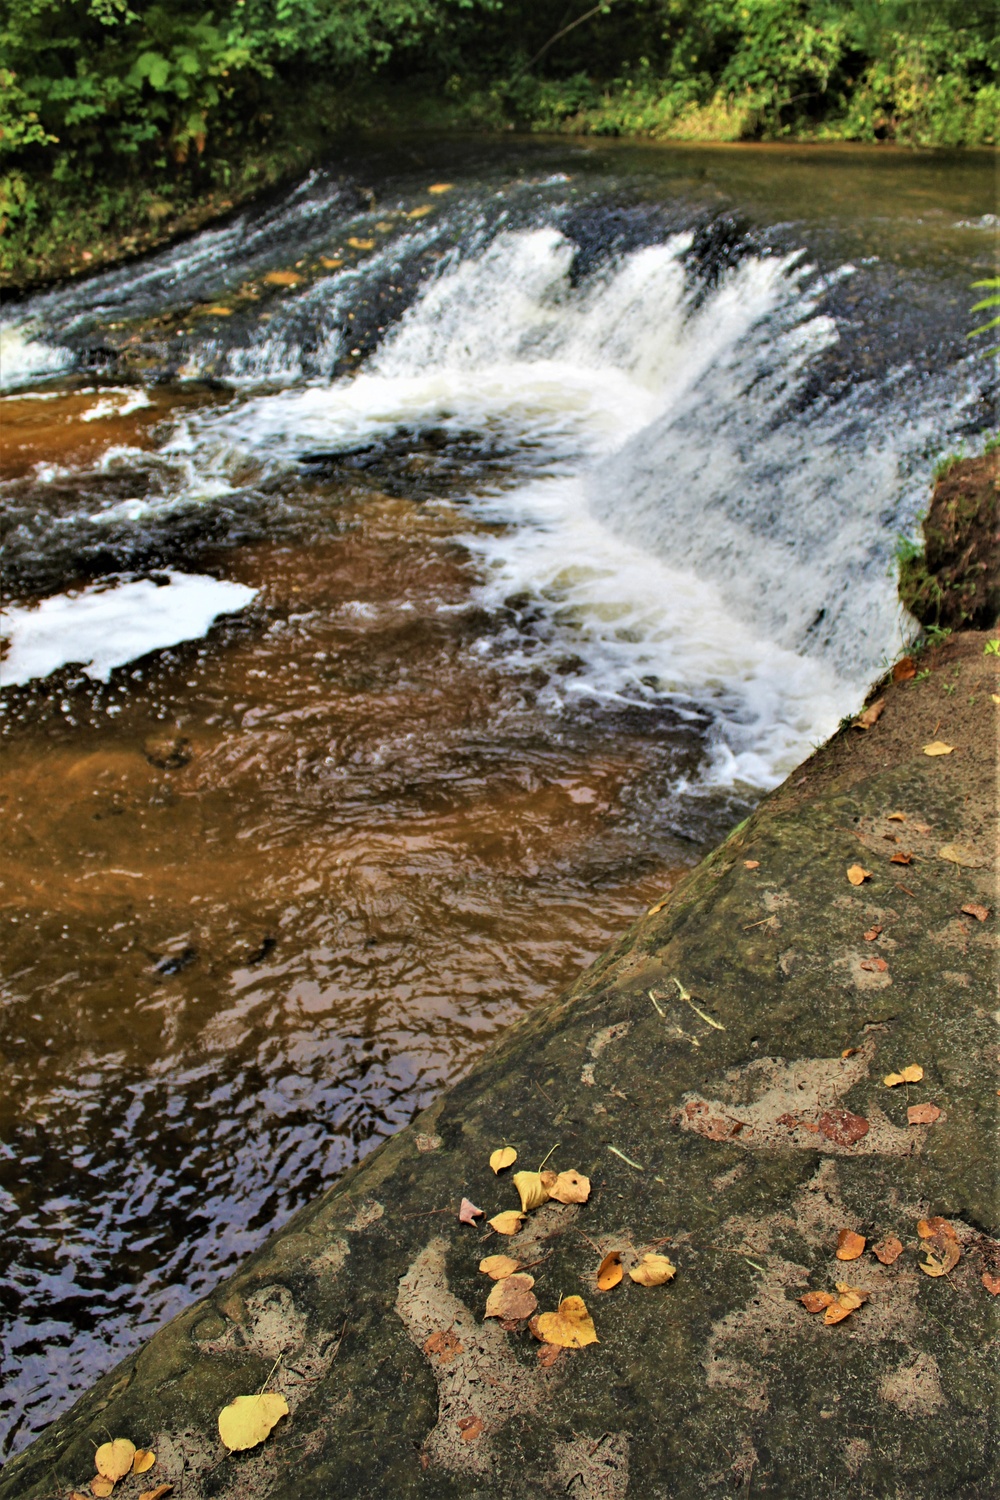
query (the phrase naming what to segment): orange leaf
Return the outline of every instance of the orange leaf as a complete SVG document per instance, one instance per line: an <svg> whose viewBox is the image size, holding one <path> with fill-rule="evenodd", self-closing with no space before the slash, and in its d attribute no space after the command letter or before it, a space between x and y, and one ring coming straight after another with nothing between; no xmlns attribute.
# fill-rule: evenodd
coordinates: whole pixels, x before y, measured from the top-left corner
<svg viewBox="0 0 1000 1500"><path fill-rule="evenodd" d="M586 1202L590 1194L591 1186L590 1179L573 1169L559 1173L549 1189L549 1196L556 1201L565 1204Z"/></svg>
<svg viewBox="0 0 1000 1500"><path fill-rule="evenodd" d="M285 286L289 287L298 285L302 279L297 273L289 271L272 271L264 275L263 281L268 284L278 286Z"/></svg>
<svg viewBox="0 0 1000 1500"><path fill-rule="evenodd" d="M175 1485L168 1483L164 1483L151 1490L142 1492L138 1497L138 1500L164 1500L164 1497L172 1493Z"/></svg>
<svg viewBox="0 0 1000 1500"><path fill-rule="evenodd" d="M864 710L854 721L853 727L859 730L865 731L874 726L880 717L885 707L885 699L878 699Z"/></svg>
<svg viewBox="0 0 1000 1500"><path fill-rule="evenodd" d="M859 864L855 863L848 867L847 872L847 880L854 886L859 886L867 880L871 878L872 872L866 870Z"/></svg>
<svg viewBox="0 0 1000 1500"><path fill-rule="evenodd" d="M809 1291L799 1299L811 1315L824 1310L833 1304L836 1300L832 1293L825 1291Z"/></svg>
<svg viewBox="0 0 1000 1500"><path fill-rule="evenodd" d="M853 1309L845 1306L839 1300L833 1302L826 1309L824 1313L824 1324L828 1326L835 1324L845 1319L849 1316Z"/></svg>
<svg viewBox="0 0 1000 1500"><path fill-rule="evenodd" d="M473 1442L481 1435L484 1425L479 1417L467 1417L459 1420L458 1425L463 1442Z"/></svg>
<svg viewBox="0 0 1000 1500"><path fill-rule="evenodd" d="M429 1356L437 1356L440 1364L444 1365L450 1363L463 1349L461 1342L451 1329L444 1329L436 1331L427 1337L422 1347L424 1353Z"/></svg>
<svg viewBox="0 0 1000 1500"><path fill-rule="evenodd" d="M132 1473L137 1474L141 1474L146 1472L153 1467L156 1461L156 1457L155 1453L149 1450L138 1449L133 1460L132 1467Z"/></svg>
<svg viewBox="0 0 1000 1500"><path fill-rule="evenodd" d="M760 861L756 860L748 860L750 859L744 861L744 867L749 870L757 870L760 866Z"/></svg>
<svg viewBox="0 0 1000 1500"><path fill-rule="evenodd" d="M989 908L978 903L974 902L968 902L961 907L962 913L969 915L981 922L985 921L989 915Z"/></svg>
<svg viewBox="0 0 1000 1500"><path fill-rule="evenodd" d="M911 656L904 656L895 663L892 669L892 679L896 682L911 680L916 674L916 664Z"/></svg>
<svg viewBox="0 0 1000 1500"><path fill-rule="evenodd" d="M863 1254L866 1244L865 1237L846 1228L839 1231L836 1258L842 1261L851 1261L857 1259Z"/></svg>
<svg viewBox="0 0 1000 1500"><path fill-rule="evenodd" d="M872 1250L876 1257L882 1264L891 1265L898 1259L903 1250L902 1242L895 1236L888 1236L883 1240L873 1245Z"/></svg>
<svg viewBox="0 0 1000 1500"><path fill-rule="evenodd" d="M883 930L882 926L876 925L865 931L864 935L864 939L869 942L875 941Z"/></svg>
<svg viewBox="0 0 1000 1500"><path fill-rule="evenodd" d="M993 1295L1000 1295L1000 1276L994 1275L984 1270L981 1277L982 1284L989 1293Z"/></svg>
<svg viewBox="0 0 1000 1500"><path fill-rule="evenodd" d="M621 1283L624 1274L621 1262L621 1253L616 1250L606 1255L599 1266L596 1279L598 1290L607 1291Z"/></svg>
<svg viewBox="0 0 1000 1500"><path fill-rule="evenodd" d="M915 1125L933 1124L941 1116L942 1110L932 1102L909 1106L907 1110L908 1124Z"/></svg>
<svg viewBox="0 0 1000 1500"><path fill-rule="evenodd" d="M544 1368L551 1368L562 1356L563 1351L559 1346L547 1344L544 1344L537 1352L536 1358L539 1364Z"/></svg>
<svg viewBox="0 0 1000 1500"><path fill-rule="evenodd" d="M891 863L904 866L910 865L913 861L913 856L911 852L900 851L892 855L890 859Z"/></svg>
<svg viewBox="0 0 1000 1500"><path fill-rule="evenodd" d="M515 1235L520 1229L524 1214L517 1211L510 1210L501 1213L488 1220L489 1225L498 1233L508 1236Z"/></svg>

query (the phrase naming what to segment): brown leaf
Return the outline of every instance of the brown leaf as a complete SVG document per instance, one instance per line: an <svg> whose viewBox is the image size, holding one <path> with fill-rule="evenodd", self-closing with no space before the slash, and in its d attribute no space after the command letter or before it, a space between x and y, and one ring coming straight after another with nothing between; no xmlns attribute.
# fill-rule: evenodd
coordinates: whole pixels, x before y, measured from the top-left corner
<svg viewBox="0 0 1000 1500"><path fill-rule="evenodd" d="M887 961L880 957L862 960L859 965L860 969L870 972L888 972L888 965Z"/></svg>
<svg viewBox="0 0 1000 1500"><path fill-rule="evenodd" d="M550 1368L562 1358L563 1350L558 1345L544 1344L536 1353L537 1362L544 1368Z"/></svg>
<svg viewBox="0 0 1000 1500"><path fill-rule="evenodd" d="M835 1324L847 1318L852 1313L853 1309L844 1305L838 1300L831 1303L824 1313L824 1324L828 1326Z"/></svg>
<svg viewBox="0 0 1000 1500"><path fill-rule="evenodd" d="M488 1296L484 1316L514 1321L531 1317L537 1309L537 1299L531 1290L534 1284L534 1277L523 1273L514 1273L495 1283Z"/></svg>
<svg viewBox="0 0 1000 1500"><path fill-rule="evenodd" d="M918 1262L921 1270L930 1277L938 1277L948 1274L957 1264L961 1257L961 1249L955 1231L949 1222L940 1215L927 1220L920 1220L917 1225L918 1233L925 1242L923 1247L924 1261Z"/></svg>
<svg viewBox="0 0 1000 1500"><path fill-rule="evenodd" d="M156 1457L155 1453L149 1450L137 1449L132 1465L132 1474L141 1474L146 1472L153 1467L156 1461Z"/></svg>
<svg viewBox="0 0 1000 1500"><path fill-rule="evenodd" d="M459 1222L466 1224L474 1224L476 1217L483 1216L484 1211L476 1206L467 1198L462 1198L459 1214Z"/></svg>
<svg viewBox="0 0 1000 1500"><path fill-rule="evenodd" d="M488 1220L489 1225L498 1233L508 1236L515 1235L520 1229L524 1214L518 1211L511 1210L502 1212Z"/></svg>
<svg viewBox="0 0 1000 1500"><path fill-rule="evenodd" d="M429 1335L422 1346L423 1352L429 1356L436 1356L442 1365L448 1364L463 1350L463 1346L455 1333L450 1329L441 1329Z"/></svg>
<svg viewBox="0 0 1000 1500"><path fill-rule="evenodd" d="M513 1147L505 1146L493 1151L490 1156L489 1165L496 1174L510 1166L517 1160L517 1152Z"/></svg>
<svg viewBox="0 0 1000 1500"><path fill-rule="evenodd" d="M912 656L903 656L892 666L892 680L898 682L911 680L916 674L916 664Z"/></svg>
<svg viewBox="0 0 1000 1500"><path fill-rule="evenodd" d="M913 1064L905 1067L900 1071L887 1074L883 1081L886 1086L891 1088L903 1084L920 1082L924 1077L923 1068L919 1065Z"/></svg>
<svg viewBox="0 0 1000 1500"><path fill-rule="evenodd" d="M878 1260L885 1265L891 1265L897 1260L903 1250L903 1245L897 1237L890 1235L883 1240L873 1245L872 1250Z"/></svg>
<svg viewBox="0 0 1000 1500"><path fill-rule="evenodd" d="M650 1252L643 1254L638 1264L630 1268L629 1273L630 1279L640 1285L651 1287L663 1284L671 1280L676 1274L676 1268L666 1255Z"/></svg>
<svg viewBox="0 0 1000 1500"><path fill-rule="evenodd" d="M908 1124L913 1125L925 1125L932 1124L941 1116L942 1110L932 1102L909 1106L907 1110Z"/></svg>
<svg viewBox="0 0 1000 1500"><path fill-rule="evenodd" d="M944 742L935 740L923 746L923 753L928 756L939 756L948 755L952 753L955 747L951 746Z"/></svg>
<svg viewBox="0 0 1000 1500"><path fill-rule="evenodd" d="M483 1422L477 1417L466 1417L458 1420L458 1425L462 1441L471 1443L477 1439L482 1433L484 1426Z"/></svg>
<svg viewBox="0 0 1000 1500"><path fill-rule="evenodd" d="M1000 1294L1000 1276L994 1275L987 1271L983 1271L981 1278L982 1284L991 1295L996 1295Z"/></svg>
<svg viewBox="0 0 1000 1500"><path fill-rule="evenodd" d="M599 1291L607 1291L621 1283L624 1274L621 1262L621 1253L617 1251L612 1251L604 1257L599 1266L596 1281Z"/></svg>
<svg viewBox="0 0 1000 1500"><path fill-rule="evenodd" d="M543 1313L531 1321L531 1330L543 1342L567 1348L581 1348L598 1341L593 1321L582 1298L574 1294L562 1299L556 1312Z"/></svg>
<svg viewBox="0 0 1000 1500"><path fill-rule="evenodd" d="M869 942L875 941L884 929L881 925L876 925L865 931L864 935L864 939Z"/></svg>
<svg viewBox="0 0 1000 1500"><path fill-rule="evenodd" d="M857 1259L863 1254L866 1244L865 1237L849 1229L839 1230L836 1254L836 1259L843 1261L851 1261Z"/></svg>
<svg viewBox="0 0 1000 1500"><path fill-rule="evenodd" d="M890 862L897 865L908 866L913 862L913 854L910 852L900 851L890 856Z"/></svg>
<svg viewBox="0 0 1000 1500"><path fill-rule="evenodd" d="M864 1118L842 1109L829 1109L819 1118L818 1126L821 1133L836 1144L844 1146L851 1146L864 1136L869 1131L869 1122Z"/></svg>
<svg viewBox="0 0 1000 1500"><path fill-rule="evenodd" d="M749 870L757 870L760 866L760 861L756 860L744 860L744 867Z"/></svg>
<svg viewBox="0 0 1000 1500"><path fill-rule="evenodd" d="M590 1194L591 1186L590 1179L573 1169L559 1173L549 1190L549 1196L556 1201L565 1204L586 1202Z"/></svg>
<svg viewBox="0 0 1000 1500"><path fill-rule="evenodd" d="M857 1047L849 1047L842 1050L841 1058L846 1059L857 1054L859 1050Z"/></svg>
<svg viewBox="0 0 1000 1500"><path fill-rule="evenodd" d="M854 720L853 727L859 730L865 731L873 727L880 717L885 707L885 699L878 699L870 705Z"/></svg>
<svg viewBox="0 0 1000 1500"><path fill-rule="evenodd" d="M833 1304L836 1300L833 1294L827 1291L809 1291L799 1299L811 1315L824 1310Z"/></svg>
<svg viewBox="0 0 1000 1500"><path fill-rule="evenodd" d="M847 868L847 878L850 884L854 886L859 886L871 877L873 873L865 869L859 864L855 863Z"/></svg>
<svg viewBox="0 0 1000 1500"><path fill-rule="evenodd" d="M120 1438L98 1446L95 1455L95 1463L99 1476L109 1479L114 1483L130 1472L136 1452L136 1447L130 1440Z"/></svg>
<svg viewBox="0 0 1000 1500"><path fill-rule="evenodd" d="M518 1260L506 1255L498 1254L485 1257L479 1263L478 1269L495 1281L502 1280L517 1271L519 1264Z"/></svg>
<svg viewBox="0 0 1000 1500"><path fill-rule="evenodd" d="M172 1493L175 1486L171 1483L164 1483L152 1490L144 1491L138 1496L138 1500L164 1500L164 1497Z"/></svg>
<svg viewBox="0 0 1000 1500"><path fill-rule="evenodd" d="M969 915L981 922L985 921L988 917L990 913L987 907L975 902L968 902L961 907L962 913Z"/></svg>
<svg viewBox="0 0 1000 1500"><path fill-rule="evenodd" d="M519 1194L522 1211L526 1213L542 1205L547 1201L549 1194L543 1183L540 1172L522 1171L513 1174L512 1181Z"/></svg>

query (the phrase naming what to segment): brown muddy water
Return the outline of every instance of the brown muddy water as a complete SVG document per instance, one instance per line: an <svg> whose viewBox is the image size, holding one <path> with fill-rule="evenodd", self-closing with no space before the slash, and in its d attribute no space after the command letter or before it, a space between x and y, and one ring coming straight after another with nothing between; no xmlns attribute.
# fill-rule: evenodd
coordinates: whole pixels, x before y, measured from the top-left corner
<svg viewBox="0 0 1000 1500"><path fill-rule="evenodd" d="M5 617L0 762L0 1452L13 1451L151 1330L213 1283L296 1209L431 1100L509 1021L566 985L836 725L907 636L894 602L893 546L913 529L940 448L980 442L996 396L965 340L968 282L987 268L993 193L986 159L560 144L395 147L325 174L157 256L15 307L1 328ZM158 637L150 622L164 600L174 625Z"/></svg>

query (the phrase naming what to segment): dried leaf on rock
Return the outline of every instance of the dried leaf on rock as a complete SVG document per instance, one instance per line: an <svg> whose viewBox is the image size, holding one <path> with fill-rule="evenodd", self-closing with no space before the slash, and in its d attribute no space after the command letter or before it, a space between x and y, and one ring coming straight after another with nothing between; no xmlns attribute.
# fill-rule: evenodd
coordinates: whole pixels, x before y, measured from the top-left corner
<svg viewBox="0 0 1000 1500"><path fill-rule="evenodd" d="M878 972L883 973L888 971L888 965L887 961L880 957L862 960L859 965L860 969L869 972Z"/></svg>
<svg viewBox="0 0 1000 1500"><path fill-rule="evenodd" d="M440 1329L429 1335L422 1346L423 1352L429 1356L436 1356L442 1366L451 1362L463 1350L463 1346L457 1336L452 1329Z"/></svg>
<svg viewBox="0 0 1000 1500"><path fill-rule="evenodd" d="M558 1345L544 1344L537 1352L536 1358L540 1366L544 1368L551 1368L562 1356L562 1350Z"/></svg>
<svg viewBox="0 0 1000 1500"><path fill-rule="evenodd" d="M979 922L985 921L989 915L989 908L979 903L973 902L968 902L961 907L962 913L972 916Z"/></svg>
<svg viewBox="0 0 1000 1500"><path fill-rule="evenodd" d="M520 1228L525 1214L518 1211L511 1210L502 1212L488 1220L489 1225L498 1233L508 1236L516 1234Z"/></svg>
<svg viewBox="0 0 1000 1500"><path fill-rule="evenodd" d="M156 1461L156 1454L149 1450L137 1449L131 1467L131 1472L135 1474L143 1474L153 1467Z"/></svg>
<svg viewBox="0 0 1000 1500"><path fill-rule="evenodd" d="M115 1482L130 1472L137 1451L135 1446L130 1440L121 1438L103 1444L97 1448L95 1455L95 1466L100 1476Z"/></svg>
<svg viewBox="0 0 1000 1500"><path fill-rule="evenodd" d="M617 1251L612 1251L604 1257L599 1266L596 1279L598 1290L607 1291L621 1283L624 1274L621 1262L621 1253Z"/></svg>
<svg viewBox="0 0 1000 1500"><path fill-rule="evenodd" d="M904 656L895 663L892 669L892 679L896 682L912 680L916 673L916 664L912 656Z"/></svg>
<svg viewBox="0 0 1000 1500"><path fill-rule="evenodd" d="M90 1486L92 1495L102 1500L113 1493L115 1481L101 1475L97 1475L91 1482Z"/></svg>
<svg viewBox="0 0 1000 1500"><path fill-rule="evenodd" d="M505 1146L492 1151L489 1160L489 1164L494 1173L498 1174L516 1161L518 1153L513 1147Z"/></svg>
<svg viewBox="0 0 1000 1500"><path fill-rule="evenodd" d="M935 1123L942 1113L941 1108L929 1102L921 1104L909 1106L907 1111L908 1123L912 1125L923 1125Z"/></svg>
<svg viewBox="0 0 1000 1500"><path fill-rule="evenodd" d="M265 274L262 279L267 284L278 286L297 286L302 279L297 273L289 271L273 271Z"/></svg>
<svg viewBox="0 0 1000 1500"><path fill-rule="evenodd" d="M880 717L885 707L885 699L879 699L870 705L854 720L853 727L859 730L865 731L874 726Z"/></svg>
<svg viewBox="0 0 1000 1500"><path fill-rule="evenodd" d="M549 1197L563 1204L580 1203L586 1202L590 1195L591 1184L589 1179L574 1169L570 1169L559 1173L548 1191Z"/></svg>
<svg viewBox="0 0 1000 1500"><path fill-rule="evenodd" d="M989 1271L983 1271L981 1278L982 1284L991 1295L1000 1295L1000 1276L991 1274Z"/></svg>
<svg viewBox="0 0 1000 1500"><path fill-rule="evenodd" d="M836 1301L835 1295L827 1291L810 1291L799 1298L809 1314L815 1314L824 1310Z"/></svg>
<svg viewBox="0 0 1000 1500"><path fill-rule="evenodd" d="M864 939L869 942L875 941L882 932L884 927L876 925L865 931L864 935Z"/></svg>
<svg viewBox="0 0 1000 1500"><path fill-rule="evenodd" d="M838 1299L842 1305L852 1311L860 1307L867 1298L870 1293L844 1283L835 1283L839 1295Z"/></svg>
<svg viewBox="0 0 1000 1500"><path fill-rule="evenodd" d="M898 1259L904 1248L897 1236L888 1236L872 1246L873 1253L880 1262L885 1265L891 1265Z"/></svg>
<svg viewBox="0 0 1000 1500"><path fill-rule="evenodd" d="M955 1232L951 1224L940 1215L927 1220L920 1220L917 1225L918 1233L925 1243L922 1249L925 1259L918 1263L922 1272L931 1277L946 1275L956 1266L961 1257L961 1249Z"/></svg>
<svg viewBox="0 0 1000 1500"><path fill-rule="evenodd" d="M887 814L887 821L905 822L907 815L899 811Z"/></svg>
<svg viewBox="0 0 1000 1500"><path fill-rule="evenodd" d="M474 1224L477 1217L483 1216L484 1211L476 1206L467 1198L463 1198L460 1205L459 1218L460 1222L466 1224Z"/></svg>
<svg viewBox="0 0 1000 1500"><path fill-rule="evenodd" d="M549 1194L544 1186L540 1172L522 1171L513 1174L512 1181L519 1194L522 1211L526 1213L542 1205L547 1201Z"/></svg>
<svg viewBox="0 0 1000 1500"><path fill-rule="evenodd" d="M855 863L847 868L847 878L850 884L854 886L859 886L871 877L873 873L865 869L859 864Z"/></svg>
<svg viewBox="0 0 1000 1500"><path fill-rule="evenodd" d="M491 1290L486 1303L485 1316L514 1321L531 1317L537 1309L537 1299L531 1289L534 1285L534 1277L523 1273L515 1273L497 1282Z"/></svg>
<svg viewBox="0 0 1000 1500"><path fill-rule="evenodd" d="M374 248L376 241L369 239L364 239L357 237L348 237L346 243L353 248L366 251Z"/></svg>
<svg viewBox="0 0 1000 1500"><path fill-rule="evenodd" d="M676 1275L676 1268L667 1256L652 1252L646 1252L637 1264L629 1269L629 1278L640 1285L651 1287L666 1283Z"/></svg>
<svg viewBox="0 0 1000 1500"><path fill-rule="evenodd" d="M593 1321L582 1298L574 1294L562 1299L556 1312L543 1313L531 1321L532 1332L543 1342L566 1348L581 1348L598 1341Z"/></svg>
<svg viewBox="0 0 1000 1500"><path fill-rule="evenodd" d="M138 1500L164 1500L165 1497L173 1492L175 1486L171 1483L164 1483L151 1490L142 1492L138 1497Z"/></svg>
<svg viewBox="0 0 1000 1500"><path fill-rule="evenodd" d="M830 1326L839 1322L850 1316L852 1309L845 1306L838 1300L832 1303L824 1312L824 1324Z"/></svg>
<svg viewBox="0 0 1000 1500"><path fill-rule="evenodd" d="M846 1228L839 1231L836 1253L836 1259L843 1261L851 1261L857 1259L863 1254L866 1244L866 1237Z"/></svg>
<svg viewBox="0 0 1000 1500"><path fill-rule="evenodd" d="M288 1414L289 1408L285 1398L282 1394L265 1392L258 1395L238 1396L221 1411L218 1418L219 1433L223 1443L231 1451L240 1451L252 1448L264 1441L281 1417Z"/></svg>
<svg viewBox="0 0 1000 1500"><path fill-rule="evenodd" d="M900 1084L904 1084L920 1082L924 1077L923 1068L919 1065L914 1064L906 1066L902 1070L885 1075L883 1082L888 1087L895 1087Z"/></svg>
<svg viewBox="0 0 1000 1500"><path fill-rule="evenodd" d="M818 1121L818 1129L828 1139L841 1146L852 1146L867 1133L870 1127L868 1120L849 1111L837 1108L825 1111Z"/></svg>
<svg viewBox="0 0 1000 1500"><path fill-rule="evenodd" d="M906 851L900 851L890 856L890 862L897 865L908 866L913 862L913 853Z"/></svg>
<svg viewBox="0 0 1000 1500"><path fill-rule="evenodd" d="M979 868L987 863L983 856L969 846L959 843L949 843L939 848L938 855L941 859L964 868Z"/></svg>
<svg viewBox="0 0 1000 1500"><path fill-rule="evenodd" d="M936 740L923 746L923 753L928 756L939 756L951 754L955 747L951 746L944 742Z"/></svg>
<svg viewBox="0 0 1000 1500"><path fill-rule="evenodd" d="M462 1441L473 1442L481 1435L484 1425L481 1419L477 1417L467 1417L459 1420L458 1425Z"/></svg>
<svg viewBox="0 0 1000 1500"><path fill-rule="evenodd" d="M519 1264L517 1260L509 1256L499 1254L485 1257L480 1261L478 1269L495 1281L502 1280L517 1271Z"/></svg>
<svg viewBox="0 0 1000 1500"><path fill-rule="evenodd" d="M744 867L749 870L753 870L758 869L760 865L760 861L756 860L748 860L750 859L744 861Z"/></svg>

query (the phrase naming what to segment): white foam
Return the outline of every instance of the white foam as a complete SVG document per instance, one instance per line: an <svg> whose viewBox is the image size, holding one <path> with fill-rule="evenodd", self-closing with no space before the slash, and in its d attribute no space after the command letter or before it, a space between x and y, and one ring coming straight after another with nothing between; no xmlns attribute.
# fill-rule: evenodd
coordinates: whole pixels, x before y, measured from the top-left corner
<svg viewBox="0 0 1000 1500"><path fill-rule="evenodd" d="M0 323L0 389L9 390L62 371L72 365L74 357L71 351L47 343L35 337L31 324Z"/></svg>
<svg viewBox="0 0 1000 1500"><path fill-rule="evenodd" d="M205 576L168 572L168 583L160 585L149 579L126 582L115 581L46 598L35 608L14 605L6 607L0 620L0 630L9 643L8 653L0 663L0 686L14 686L45 677L66 665L78 665L88 677L107 682L113 670L150 652L203 636L218 617L244 609L256 596L257 591L243 585Z"/></svg>

